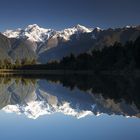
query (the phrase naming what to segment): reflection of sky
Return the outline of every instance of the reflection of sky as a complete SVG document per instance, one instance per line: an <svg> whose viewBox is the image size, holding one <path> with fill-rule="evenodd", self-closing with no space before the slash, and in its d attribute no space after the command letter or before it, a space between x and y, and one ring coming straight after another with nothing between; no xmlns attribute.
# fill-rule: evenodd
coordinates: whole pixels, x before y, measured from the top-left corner
<svg viewBox="0 0 140 140"><path fill-rule="evenodd" d="M52 115L48 115L37 118L39 119L34 120L26 118L24 115L8 114L2 111L0 111L0 139L5 140L32 140L44 140L48 139L55 140L55 139L60 140L64 139L67 140L91 140L95 139L106 140L136 140L140 139L139 131L140 129L140 119L136 118L127 118L120 116L114 116L102 115L97 117L95 116L89 116L78 120L75 118L70 116L66 116L59 113L54 114Z"/></svg>

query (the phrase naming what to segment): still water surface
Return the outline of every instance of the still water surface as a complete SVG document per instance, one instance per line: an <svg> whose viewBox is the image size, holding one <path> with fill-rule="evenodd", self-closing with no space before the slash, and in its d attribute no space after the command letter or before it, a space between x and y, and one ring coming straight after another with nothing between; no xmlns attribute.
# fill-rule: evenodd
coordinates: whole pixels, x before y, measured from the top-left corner
<svg viewBox="0 0 140 140"><path fill-rule="evenodd" d="M0 139L5 140L11 140L9 139L18 140L44 140L48 139L55 140L62 139L73 140L91 140L95 139L104 140L139 140L140 138L140 110L139 93L140 89L139 84L139 79L125 79L113 77L113 78L104 78L76 77L62 77L48 77L44 79L28 78L24 78L18 77L14 78L8 77L10 78L0 78L0 110Z"/></svg>

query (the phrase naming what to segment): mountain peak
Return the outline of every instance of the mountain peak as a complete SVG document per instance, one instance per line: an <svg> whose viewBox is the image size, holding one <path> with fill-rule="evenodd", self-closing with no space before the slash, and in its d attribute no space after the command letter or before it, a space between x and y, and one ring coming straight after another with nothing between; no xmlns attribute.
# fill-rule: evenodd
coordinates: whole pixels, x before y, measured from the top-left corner
<svg viewBox="0 0 140 140"><path fill-rule="evenodd" d="M78 24L75 26L73 27L75 28L79 31L86 32L90 32L92 31L88 28L82 25Z"/></svg>
<svg viewBox="0 0 140 140"><path fill-rule="evenodd" d="M35 24L29 24L31 25L26 26L30 28L39 27L39 25Z"/></svg>
<svg viewBox="0 0 140 140"><path fill-rule="evenodd" d="M36 24L31 24L30 26L29 24L25 30L27 31L30 31L34 29L39 29L40 27Z"/></svg>
<svg viewBox="0 0 140 140"><path fill-rule="evenodd" d="M78 24L74 27L79 28L85 28L85 26Z"/></svg>
<svg viewBox="0 0 140 140"><path fill-rule="evenodd" d="M100 32L102 29L98 27L94 28L93 32Z"/></svg>

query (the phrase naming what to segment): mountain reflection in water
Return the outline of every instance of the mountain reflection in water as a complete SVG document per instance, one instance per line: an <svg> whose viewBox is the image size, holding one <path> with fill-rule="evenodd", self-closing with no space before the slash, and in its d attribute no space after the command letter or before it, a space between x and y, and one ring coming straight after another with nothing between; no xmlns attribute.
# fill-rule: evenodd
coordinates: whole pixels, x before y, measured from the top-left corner
<svg viewBox="0 0 140 140"><path fill-rule="evenodd" d="M70 115L75 117L79 119L88 115L95 115L97 116L103 113L110 115L122 115L126 117L140 117L140 100L139 102L140 97L139 93L140 89L139 82L140 84L140 78L129 78L110 76L96 76L92 77L87 75L68 75L58 76L46 76L41 79L33 77L0 77L0 109L6 112L11 113L15 112L17 114L25 114L28 118L37 119L40 115L52 114L57 112L61 112L65 115Z"/></svg>

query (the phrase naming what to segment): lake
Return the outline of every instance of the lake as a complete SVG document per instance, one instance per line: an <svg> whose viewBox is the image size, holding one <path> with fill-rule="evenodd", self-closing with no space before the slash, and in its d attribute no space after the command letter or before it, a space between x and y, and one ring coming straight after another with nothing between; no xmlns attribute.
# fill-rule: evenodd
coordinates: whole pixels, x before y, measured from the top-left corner
<svg viewBox="0 0 140 140"><path fill-rule="evenodd" d="M0 76L0 135L2 140L11 140L9 139L18 140L44 140L48 139L55 140L91 140L95 139L104 140L139 140L140 138L140 78L132 77L108 76L101 76L79 75L49 75L37 77L33 77L29 76Z"/></svg>

